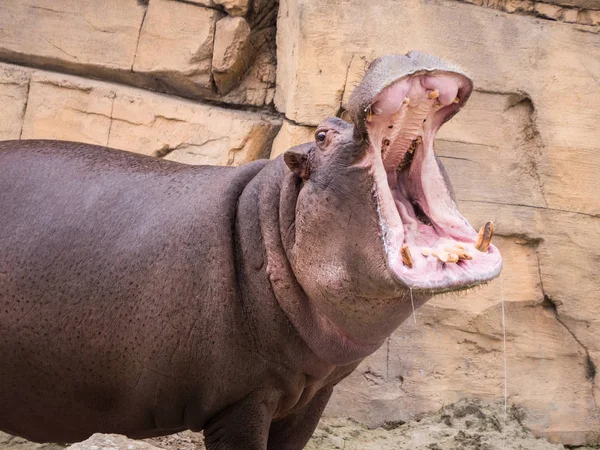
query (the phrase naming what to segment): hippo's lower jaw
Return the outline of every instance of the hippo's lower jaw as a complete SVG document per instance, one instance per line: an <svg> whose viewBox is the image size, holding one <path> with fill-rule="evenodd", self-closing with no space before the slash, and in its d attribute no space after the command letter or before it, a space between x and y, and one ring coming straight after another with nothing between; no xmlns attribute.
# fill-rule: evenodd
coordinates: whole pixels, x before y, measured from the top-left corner
<svg viewBox="0 0 600 450"><path fill-rule="evenodd" d="M445 174L438 163L433 146L434 137L439 127L457 111L470 92L470 81L459 73L434 71L421 71L395 81L377 96L365 116L370 145L368 152L373 165L380 225L389 267L394 275L405 285L412 289L438 292L472 287L492 279L500 273L502 262L498 248L489 244L494 224L489 224L480 237L458 210L450 194Z"/></svg>

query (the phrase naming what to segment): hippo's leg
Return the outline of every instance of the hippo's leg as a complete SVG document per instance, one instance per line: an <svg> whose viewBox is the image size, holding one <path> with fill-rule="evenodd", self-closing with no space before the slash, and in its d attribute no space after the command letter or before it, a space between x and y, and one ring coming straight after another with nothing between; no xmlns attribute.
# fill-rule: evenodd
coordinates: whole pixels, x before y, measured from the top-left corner
<svg viewBox="0 0 600 450"><path fill-rule="evenodd" d="M304 408L289 416L272 424L269 434L268 446L268 450L299 450L303 449L315 430L327 403L333 391L333 385L322 388Z"/></svg>
<svg viewBox="0 0 600 450"><path fill-rule="evenodd" d="M266 450L270 426L281 395L275 391L257 391L228 407L210 420L204 429L205 443L207 450Z"/></svg>

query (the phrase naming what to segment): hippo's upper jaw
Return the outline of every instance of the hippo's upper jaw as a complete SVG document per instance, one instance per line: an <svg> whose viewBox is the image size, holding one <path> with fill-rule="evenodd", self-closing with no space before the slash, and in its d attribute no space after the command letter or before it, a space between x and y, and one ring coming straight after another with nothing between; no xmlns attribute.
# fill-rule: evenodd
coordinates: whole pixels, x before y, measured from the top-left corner
<svg viewBox="0 0 600 450"><path fill-rule="evenodd" d="M416 52L407 55L381 58L373 63L362 82L352 94L349 111L353 120L357 137L361 134L368 143L368 163L372 164L381 232L390 271L405 285L417 290L445 291L471 287L497 277L503 263L498 249L490 243L494 224L488 223L478 234L460 213L451 195L446 175L434 152L433 143L437 130L464 105L472 90L472 81L458 70L431 56Z"/></svg>

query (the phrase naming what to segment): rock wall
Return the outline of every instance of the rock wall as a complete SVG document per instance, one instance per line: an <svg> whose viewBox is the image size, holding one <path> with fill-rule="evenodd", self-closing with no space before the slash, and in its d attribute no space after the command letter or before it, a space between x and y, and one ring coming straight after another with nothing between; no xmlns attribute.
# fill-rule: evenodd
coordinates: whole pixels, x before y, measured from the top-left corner
<svg viewBox="0 0 600 450"><path fill-rule="evenodd" d="M261 157L276 156L290 146L311 139L315 126L328 115L344 116L345 102L370 60L380 54L420 49L456 62L472 75L476 89L465 109L440 130L437 148L454 183L460 209L476 228L493 219L505 264L502 278L474 291L439 297L424 306L351 376L340 385L326 413L351 417L370 425L406 420L466 397L502 400L522 406L527 414L525 422L537 435L572 445L600 444L600 394L595 371L600 362L600 177L600 8L598 0L379 0L281 0L279 7L273 0L101 0L57 0L53 2L4 0L0 5L0 139L51 138L96 143L193 164L238 164Z"/></svg>

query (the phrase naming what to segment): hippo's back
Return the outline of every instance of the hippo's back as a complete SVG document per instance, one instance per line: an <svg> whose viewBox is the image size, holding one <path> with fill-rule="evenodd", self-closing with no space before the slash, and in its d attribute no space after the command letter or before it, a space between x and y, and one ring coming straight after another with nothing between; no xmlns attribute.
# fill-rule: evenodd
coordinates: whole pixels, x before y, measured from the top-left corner
<svg viewBox="0 0 600 450"><path fill-rule="evenodd" d="M204 302L204 298L230 292L235 275L232 230L238 196L264 163L256 163L237 168L190 166L96 146L56 141L0 141L0 379L0 429L41 441L83 439L89 431L118 430L123 433L156 427L156 418L143 410L165 394L164 402L185 403L185 398L166 398L186 395L164 388L177 374L190 372L194 336L192 328L211 315L212 304ZM177 334L188 334L184 346Z"/></svg>

